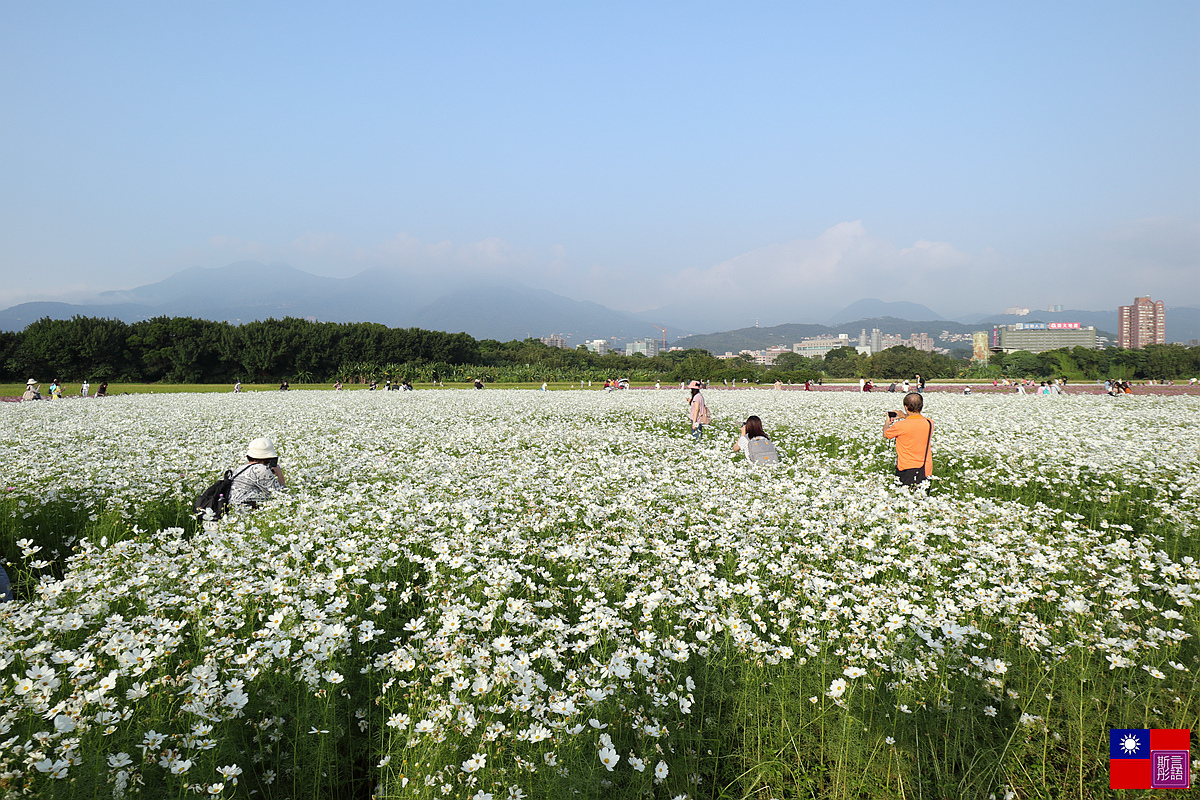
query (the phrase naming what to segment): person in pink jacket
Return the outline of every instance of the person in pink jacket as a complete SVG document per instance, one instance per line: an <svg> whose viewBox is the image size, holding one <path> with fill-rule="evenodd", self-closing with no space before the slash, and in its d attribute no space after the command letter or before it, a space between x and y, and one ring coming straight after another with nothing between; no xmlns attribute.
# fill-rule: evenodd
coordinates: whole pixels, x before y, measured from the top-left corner
<svg viewBox="0 0 1200 800"><path fill-rule="evenodd" d="M700 390L700 381L693 380L688 387L692 393L689 403L689 418L691 422L693 436L696 441L700 441L704 425L710 424L711 418L704 398Z"/></svg>

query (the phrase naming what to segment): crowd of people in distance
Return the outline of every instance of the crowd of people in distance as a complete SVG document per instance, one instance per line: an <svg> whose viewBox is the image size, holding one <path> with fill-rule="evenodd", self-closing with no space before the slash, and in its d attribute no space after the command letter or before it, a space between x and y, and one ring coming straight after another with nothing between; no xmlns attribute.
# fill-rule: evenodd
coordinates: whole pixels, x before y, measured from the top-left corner
<svg viewBox="0 0 1200 800"><path fill-rule="evenodd" d="M27 381L26 388L21 397L21 400L62 399L63 395L60 381L56 378L48 385L45 398L41 392L41 383L30 377ZM99 397L104 397L108 395L108 382L102 382L93 395L89 395L90 389L90 384L86 378L81 384L80 396L86 398L90 396Z"/></svg>

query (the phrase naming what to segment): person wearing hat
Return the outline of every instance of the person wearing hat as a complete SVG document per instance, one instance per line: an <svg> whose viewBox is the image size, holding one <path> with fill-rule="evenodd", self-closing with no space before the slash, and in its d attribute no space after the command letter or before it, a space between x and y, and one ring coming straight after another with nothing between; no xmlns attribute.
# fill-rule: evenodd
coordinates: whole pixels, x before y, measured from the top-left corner
<svg viewBox="0 0 1200 800"><path fill-rule="evenodd" d="M691 397L689 403L689 417L692 427L692 434L695 440L699 441L702 434L703 426L711 423L710 414L701 391L701 383L697 380L693 380L688 386L691 392Z"/></svg>
<svg viewBox="0 0 1200 800"><path fill-rule="evenodd" d="M230 504L255 508L260 501L268 499L273 492L283 489L286 485L286 480L283 470L278 464L278 455L272 440L264 436L251 441L247 449L248 465L234 474L230 491Z"/></svg>
<svg viewBox="0 0 1200 800"><path fill-rule="evenodd" d="M39 384L31 377L27 382L27 386L25 391L22 396L22 400L40 400L41 396L39 390Z"/></svg>

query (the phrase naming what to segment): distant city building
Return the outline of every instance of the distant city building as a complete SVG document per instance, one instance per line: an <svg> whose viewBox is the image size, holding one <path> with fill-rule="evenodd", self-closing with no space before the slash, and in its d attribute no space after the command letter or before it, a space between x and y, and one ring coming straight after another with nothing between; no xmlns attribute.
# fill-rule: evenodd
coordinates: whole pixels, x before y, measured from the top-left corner
<svg viewBox="0 0 1200 800"><path fill-rule="evenodd" d="M877 327L868 335L866 330L862 329L855 349L859 354L872 355L892 347L901 346L912 347L931 354L935 348L935 340L928 333L922 332L915 333L909 337L898 334L883 334Z"/></svg>
<svg viewBox="0 0 1200 800"><path fill-rule="evenodd" d="M933 352L936 344L935 339L925 332L913 333L907 341L907 346L929 353Z"/></svg>
<svg viewBox="0 0 1200 800"><path fill-rule="evenodd" d="M875 328L868 337L866 329L861 329L860 335L856 349L860 354L871 355L883 349L882 339L882 335L879 329Z"/></svg>
<svg viewBox="0 0 1200 800"><path fill-rule="evenodd" d="M920 331L907 338L898 334L885 334L881 336L880 346L877 351L872 344L873 352L899 346L911 347L929 353L933 352L935 345L934 339L926 333Z"/></svg>
<svg viewBox="0 0 1200 800"><path fill-rule="evenodd" d="M1047 309L1047 312L1058 313L1063 311L1063 305L1059 304L1050 304Z"/></svg>
<svg viewBox="0 0 1200 800"><path fill-rule="evenodd" d="M542 343L550 347L564 349L568 348L566 337L560 334L550 334L552 335L539 339Z"/></svg>
<svg viewBox="0 0 1200 800"><path fill-rule="evenodd" d="M1163 301L1152 301L1150 296L1135 298L1133 306L1120 306L1118 318L1118 346L1127 349L1141 349L1148 345L1165 343L1165 310Z"/></svg>
<svg viewBox="0 0 1200 800"><path fill-rule="evenodd" d="M835 336L830 336L805 339L792 345L792 352L809 358L821 358L834 349L851 346L851 341L846 333Z"/></svg>
<svg viewBox="0 0 1200 800"><path fill-rule="evenodd" d="M590 351L598 355L606 355L609 351L609 342L605 339L600 339L596 340L590 340L585 342L585 347Z"/></svg>
<svg viewBox="0 0 1200 800"><path fill-rule="evenodd" d="M631 356L637 353L642 353L648 357L653 357L657 355L660 349L660 342L656 339L652 338L648 338L627 343L625 350L626 356Z"/></svg>
<svg viewBox="0 0 1200 800"><path fill-rule="evenodd" d="M1096 330L1093 326L1083 327L1077 322L1053 322L1049 323L1035 322L998 326L993 329L993 349L998 349L1006 353L1017 351L1025 351L1039 353L1051 350L1080 346L1095 350L1097 343Z"/></svg>
<svg viewBox="0 0 1200 800"><path fill-rule="evenodd" d="M780 355L792 352L792 348L787 346L773 346L763 351L759 351L756 357L756 362L763 365L772 365Z"/></svg>
<svg viewBox="0 0 1200 800"><path fill-rule="evenodd" d="M1008 315L1024 316L1030 314L1030 309L1026 307L1010 307L1005 310L1005 314Z"/></svg>

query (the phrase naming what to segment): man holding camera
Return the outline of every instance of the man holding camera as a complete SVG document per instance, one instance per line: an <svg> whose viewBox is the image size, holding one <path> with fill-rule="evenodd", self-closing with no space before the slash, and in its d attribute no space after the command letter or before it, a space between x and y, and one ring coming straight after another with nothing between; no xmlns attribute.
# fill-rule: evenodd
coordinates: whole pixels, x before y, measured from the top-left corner
<svg viewBox="0 0 1200 800"><path fill-rule="evenodd" d="M230 493L230 504L255 508L259 502L267 499L275 491L283 489L286 485L286 480L283 470L278 464L278 456L272 441L265 436L250 441L247 451L248 464L233 475Z"/></svg>
<svg viewBox="0 0 1200 800"><path fill-rule="evenodd" d="M931 445L933 422L920 414L923 408L923 394L913 392L905 395L903 412L888 411L883 428L884 438L896 440L897 455L896 474L901 484L910 486L922 482L932 475Z"/></svg>

